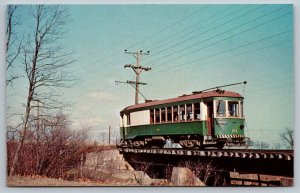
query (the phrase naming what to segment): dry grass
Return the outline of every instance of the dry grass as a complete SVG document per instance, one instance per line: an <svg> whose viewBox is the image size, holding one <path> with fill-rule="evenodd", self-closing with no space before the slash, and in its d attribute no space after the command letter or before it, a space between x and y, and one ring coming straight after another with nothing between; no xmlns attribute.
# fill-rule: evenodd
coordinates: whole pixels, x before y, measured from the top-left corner
<svg viewBox="0 0 300 193"><path fill-rule="evenodd" d="M119 182L109 181L97 181L85 180L79 179L75 181L69 181L67 180L50 178L38 176L15 176L11 177L7 177L7 186L12 187L46 187L50 186L55 187L76 186L125 186Z"/></svg>
<svg viewBox="0 0 300 193"><path fill-rule="evenodd" d="M137 183L133 180L116 180L118 179L112 180L113 179L107 180L100 180L78 179L73 181L69 181L67 180L50 178L39 176L15 176L11 177L7 177L7 186L12 187L88 187L95 186L93 187L102 186L114 186L112 187L121 186L119 187L126 186L172 186L167 180L157 179L153 180L151 184L145 185L147 184L142 184L142 185Z"/></svg>

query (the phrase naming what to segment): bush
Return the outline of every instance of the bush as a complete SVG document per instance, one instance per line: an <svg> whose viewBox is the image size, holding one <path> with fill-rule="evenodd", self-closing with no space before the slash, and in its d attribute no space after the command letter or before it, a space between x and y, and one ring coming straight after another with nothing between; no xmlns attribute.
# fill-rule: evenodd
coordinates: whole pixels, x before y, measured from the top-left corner
<svg viewBox="0 0 300 193"><path fill-rule="evenodd" d="M91 150L92 147L87 145L86 141L88 136L86 130L73 130L69 127L69 123L65 115L59 114L54 117L41 120L38 125L31 125L30 129L26 136L25 141L20 152L15 170L15 174L26 175L37 175L57 178L66 176L68 171L74 168L78 168L84 164L86 157L86 153ZM16 148L20 144L19 140L12 139L7 141L7 170L9 174Z"/></svg>

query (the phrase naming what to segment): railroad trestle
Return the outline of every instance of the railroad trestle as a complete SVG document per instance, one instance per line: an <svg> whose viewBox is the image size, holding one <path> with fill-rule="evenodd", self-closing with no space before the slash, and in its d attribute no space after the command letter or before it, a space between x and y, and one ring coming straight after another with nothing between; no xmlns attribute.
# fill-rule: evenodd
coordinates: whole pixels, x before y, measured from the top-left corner
<svg viewBox="0 0 300 193"><path fill-rule="evenodd" d="M119 148L119 152L123 155L125 160L137 170L141 164L146 164L151 165L146 172L150 176L154 174L157 177L165 178L167 174L165 172L167 168L172 167L182 166L183 163L188 163L194 167L200 163L202 168L208 168L208 164L211 170L222 172L226 178L228 177L230 172L237 172L243 174L257 174L293 178L294 174L294 152L291 150L269 150L247 149L224 149L220 150L216 149L194 150L179 149L173 148L151 148L147 149L127 148Z"/></svg>

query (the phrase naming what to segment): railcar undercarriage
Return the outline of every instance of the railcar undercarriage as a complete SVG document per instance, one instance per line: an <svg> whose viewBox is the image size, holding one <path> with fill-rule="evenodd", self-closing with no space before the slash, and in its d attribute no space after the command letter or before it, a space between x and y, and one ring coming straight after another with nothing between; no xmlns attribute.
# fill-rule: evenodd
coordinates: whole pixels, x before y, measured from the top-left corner
<svg viewBox="0 0 300 193"><path fill-rule="evenodd" d="M244 146L248 144L248 138L243 137L237 138L223 138L221 139L212 137L211 135L210 137L204 136L206 137L195 135L176 135L172 136L140 136L133 139L122 139L118 145L118 147L123 147L146 148L162 148L168 143L175 143L180 144L180 146L184 149L203 149L207 147L215 147L219 149L223 149L225 145L228 146Z"/></svg>

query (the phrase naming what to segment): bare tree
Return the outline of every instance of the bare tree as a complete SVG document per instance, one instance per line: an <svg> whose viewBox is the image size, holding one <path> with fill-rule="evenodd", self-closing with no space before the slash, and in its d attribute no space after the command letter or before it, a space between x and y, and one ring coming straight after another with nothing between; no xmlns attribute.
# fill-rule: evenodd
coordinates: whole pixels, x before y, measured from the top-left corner
<svg viewBox="0 0 300 193"><path fill-rule="evenodd" d="M254 142L254 146L258 149L267 149L269 146L270 145L262 141L257 140L259 141Z"/></svg>
<svg viewBox="0 0 300 193"><path fill-rule="evenodd" d="M112 138L114 146L115 145L117 145L117 144L120 140L120 135L118 131L116 130L114 130L112 134Z"/></svg>
<svg viewBox="0 0 300 193"><path fill-rule="evenodd" d="M23 124L21 133L20 142L14 156L10 171L10 176L14 174L16 165L20 164L18 158L22 150L28 130L31 110L37 107L36 103L41 104L42 108L49 110L60 108L64 105L58 101L55 91L56 87L70 87L75 79L67 74L67 67L75 61L71 57L72 53L67 51L62 45L62 38L65 32L63 28L67 21L67 11L58 6L40 5L30 6L30 12L34 22L32 30L28 35L28 37L23 49L23 54L24 58L23 63L25 67L26 75L28 82L28 92L25 107L25 112L23 118Z"/></svg>
<svg viewBox="0 0 300 193"><path fill-rule="evenodd" d="M280 137L282 141L282 143L289 146L289 149L294 149L294 130L291 128L285 128L285 131L280 134Z"/></svg>
<svg viewBox="0 0 300 193"><path fill-rule="evenodd" d="M16 16L16 11L18 7L17 5L9 5L7 6L6 25L6 70L8 74L7 76L6 83L6 87L10 84L12 84L13 80L19 78L19 75L15 74L14 69L13 71L14 65L14 64L19 55L20 55L23 43L23 39L20 39L15 31L17 26L20 25L20 18L17 14Z"/></svg>
<svg viewBox="0 0 300 193"><path fill-rule="evenodd" d="M279 143L275 143L273 147L275 147L273 148L278 150L281 149L281 144Z"/></svg>
<svg viewBox="0 0 300 193"><path fill-rule="evenodd" d="M180 162L179 165L181 167L189 168L193 173L196 176L205 184L208 184L210 180L211 185L215 186L226 185L226 180L224 177L225 172L222 170L218 170L216 166L214 165L212 161L198 161L194 162L190 161L182 161L184 162Z"/></svg>
<svg viewBox="0 0 300 193"><path fill-rule="evenodd" d="M99 137L98 135L101 144L104 144L107 140L108 136L106 132L103 132L99 133Z"/></svg>

